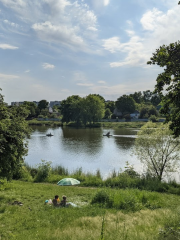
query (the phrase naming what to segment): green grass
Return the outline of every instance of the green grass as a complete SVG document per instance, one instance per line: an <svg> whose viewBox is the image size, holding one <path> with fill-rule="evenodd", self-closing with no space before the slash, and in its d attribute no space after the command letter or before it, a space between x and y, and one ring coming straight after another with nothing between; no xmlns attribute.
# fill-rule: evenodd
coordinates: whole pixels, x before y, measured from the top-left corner
<svg viewBox="0 0 180 240"><path fill-rule="evenodd" d="M105 122L101 123L102 127L107 128L141 128L144 124L145 126L146 122ZM158 124L160 123L155 123Z"/></svg>
<svg viewBox="0 0 180 240"><path fill-rule="evenodd" d="M41 126L54 126L54 127L58 126L62 126L62 123L58 121L39 121L35 119L31 120L28 120L28 124L30 125Z"/></svg>
<svg viewBox="0 0 180 240"><path fill-rule="evenodd" d="M176 218L179 213L179 206L180 197L175 195L156 193L154 192L142 191L135 189L124 189L119 190L106 188L101 189L97 188L88 188L79 186L73 187L61 187L54 184L13 181L5 186L7 187L0 191L0 239L7 240L15 239L20 240L30 240L34 239L43 240L49 239L74 240L84 240L88 239L95 240L99 240L103 236L103 240L125 239L142 240L146 239L153 240L160 239L159 229L164 229L169 219ZM78 205L78 208L55 208L49 205L43 205L46 199L52 199L57 193L59 196L66 195L68 200ZM91 204L92 200L102 191L105 191L109 198L113 200L112 207L96 203ZM15 205L11 205L15 200L23 202L23 206ZM101 220L104 219L103 225ZM157 206L152 208L149 206Z"/></svg>

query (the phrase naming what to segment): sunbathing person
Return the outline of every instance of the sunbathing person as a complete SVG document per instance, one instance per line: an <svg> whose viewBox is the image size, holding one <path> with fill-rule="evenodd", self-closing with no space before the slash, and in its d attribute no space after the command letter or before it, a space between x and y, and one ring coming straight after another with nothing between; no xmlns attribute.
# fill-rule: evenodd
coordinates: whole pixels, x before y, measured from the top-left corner
<svg viewBox="0 0 180 240"><path fill-rule="evenodd" d="M60 199L59 201L59 196L57 195L55 195L55 197L52 202L54 206L59 206L60 204L59 203Z"/></svg>
<svg viewBox="0 0 180 240"><path fill-rule="evenodd" d="M66 196L63 195L63 198L61 202L60 201L60 206L65 207L69 205L66 200Z"/></svg>

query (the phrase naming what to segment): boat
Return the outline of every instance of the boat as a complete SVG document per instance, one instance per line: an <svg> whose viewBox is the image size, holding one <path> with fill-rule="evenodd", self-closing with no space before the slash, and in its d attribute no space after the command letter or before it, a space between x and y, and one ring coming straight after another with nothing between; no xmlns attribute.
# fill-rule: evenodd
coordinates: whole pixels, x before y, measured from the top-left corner
<svg viewBox="0 0 180 240"><path fill-rule="evenodd" d="M102 136L108 136L106 137L112 136L110 133L110 132L107 133Z"/></svg>
<svg viewBox="0 0 180 240"><path fill-rule="evenodd" d="M53 136L51 133L49 133L47 134L45 135L49 137Z"/></svg>

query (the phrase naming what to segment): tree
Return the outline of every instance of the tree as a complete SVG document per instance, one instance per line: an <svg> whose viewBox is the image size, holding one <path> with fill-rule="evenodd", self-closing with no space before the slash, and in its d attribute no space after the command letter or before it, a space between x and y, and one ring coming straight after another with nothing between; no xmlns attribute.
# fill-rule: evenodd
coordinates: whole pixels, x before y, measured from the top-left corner
<svg viewBox="0 0 180 240"><path fill-rule="evenodd" d="M153 94L151 98L151 102L155 107L159 105L161 101L161 100L160 96L156 93L154 94Z"/></svg>
<svg viewBox="0 0 180 240"><path fill-rule="evenodd" d="M78 123L80 122L81 114L81 102L80 104L81 99L82 98L77 95L74 95L67 98L67 99L62 101L60 107L62 115L63 115L62 122L66 122L67 123L71 121L76 121L74 122Z"/></svg>
<svg viewBox="0 0 180 240"><path fill-rule="evenodd" d="M45 100L41 100L40 102L39 100L38 107L40 110L41 112L42 109L46 109L48 107L49 103Z"/></svg>
<svg viewBox="0 0 180 240"><path fill-rule="evenodd" d="M135 92L132 94L130 94L130 97L132 97L136 103L140 104L140 102L141 104L143 100L143 96L140 90L139 92Z"/></svg>
<svg viewBox="0 0 180 240"><path fill-rule="evenodd" d="M87 111L86 110L87 114L87 118L89 123L93 122L93 123L103 118L104 117L105 105L104 101L97 96L93 94L89 94L85 99L85 103Z"/></svg>
<svg viewBox="0 0 180 240"><path fill-rule="evenodd" d="M177 42L173 43L172 42L169 46L164 45L157 49L155 53L153 53L153 56L147 64L156 64L163 68L165 70L160 74L158 75L157 80L156 78L157 83L155 87L155 91L159 94L161 98L161 102L162 106L160 112L166 116L166 123L170 121L170 128L173 132L173 133L176 137L180 135L180 41Z"/></svg>
<svg viewBox="0 0 180 240"><path fill-rule="evenodd" d="M153 93L149 90L145 90L147 91L143 91L143 101L146 103L150 103L151 99Z"/></svg>
<svg viewBox="0 0 180 240"><path fill-rule="evenodd" d="M107 101L109 102L105 102L105 107L106 109L109 108L112 114L114 112L115 106L115 102L113 101Z"/></svg>
<svg viewBox="0 0 180 240"><path fill-rule="evenodd" d="M39 109L38 108L34 102L31 102L25 101L22 106L26 107L29 111L29 113L28 117L36 117L39 113Z"/></svg>
<svg viewBox="0 0 180 240"><path fill-rule="evenodd" d="M131 113L135 111L135 102L133 98L127 95L122 95L124 96L119 97L115 103L116 107L122 114L123 116L126 113Z"/></svg>
<svg viewBox="0 0 180 240"><path fill-rule="evenodd" d="M105 109L105 114L104 118L107 119L111 117L112 113L110 109L108 108Z"/></svg>
<svg viewBox="0 0 180 240"><path fill-rule="evenodd" d="M139 118L141 119L145 118L145 119L150 117L151 115L155 115L157 118L158 114L158 113L155 107L151 105L149 106L143 106L140 110L140 114Z"/></svg>
<svg viewBox="0 0 180 240"><path fill-rule="evenodd" d="M8 180L12 179L14 175L19 173L21 169L23 162L23 156L25 156L26 155L28 150L27 146L26 137L28 136L29 132L29 128L27 123L25 120L28 114L28 110L21 106L19 107L15 107L9 108L4 104L4 100L2 95L0 93L0 177L5 178Z"/></svg>
<svg viewBox="0 0 180 240"><path fill-rule="evenodd" d="M155 123L149 122L141 128L137 135L135 142L135 149L134 151L146 168L147 172L161 181L165 174L167 174L170 172L174 172L177 170L179 157L180 145L180 138L174 138L168 124L162 124L157 126Z"/></svg>

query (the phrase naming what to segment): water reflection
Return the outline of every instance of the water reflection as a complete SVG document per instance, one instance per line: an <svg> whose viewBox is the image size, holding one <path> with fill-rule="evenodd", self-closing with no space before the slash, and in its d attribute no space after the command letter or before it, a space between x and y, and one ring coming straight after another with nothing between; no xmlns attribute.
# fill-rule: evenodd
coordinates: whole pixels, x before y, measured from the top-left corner
<svg viewBox="0 0 180 240"><path fill-rule="evenodd" d="M120 168L124 169L127 160L131 164L132 164L138 169L140 164L137 160L135 156L131 156L131 151L133 147L134 141L135 131L128 129L100 129L102 128L94 129L86 129L62 128L58 127L54 128L42 127L32 127L33 131L30 139L29 140L29 152L25 159L29 164L33 166L40 162L42 160L52 161L52 165L62 165L70 171L72 171L78 168L82 167L83 171L88 172L95 172L99 168L104 177L105 177L116 168L117 172ZM109 131L114 136L108 137L102 135L107 133ZM46 134L51 132L54 136L50 137L47 137Z"/></svg>
<svg viewBox="0 0 180 240"><path fill-rule="evenodd" d="M100 129L82 129L66 128L62 128L62 134L63 138L60 139L62 145L65 150L68 150L70 147L70 151L72 151L76 153L83 153L87 155L95 155L101 151L102 145L102 140L103 130L99 128Z"/></svg>

